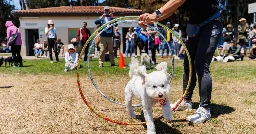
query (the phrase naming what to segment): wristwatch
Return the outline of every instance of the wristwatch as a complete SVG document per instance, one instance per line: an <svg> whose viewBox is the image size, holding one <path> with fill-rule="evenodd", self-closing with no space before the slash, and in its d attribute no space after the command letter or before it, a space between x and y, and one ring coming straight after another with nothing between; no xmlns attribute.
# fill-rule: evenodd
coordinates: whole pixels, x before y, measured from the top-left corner
<svg viewBox="0 0 256 134"><path fill-rule="evenodd" d="M161 11L159 9L155 11L158 18L160 18L162 15Z"/></svg>

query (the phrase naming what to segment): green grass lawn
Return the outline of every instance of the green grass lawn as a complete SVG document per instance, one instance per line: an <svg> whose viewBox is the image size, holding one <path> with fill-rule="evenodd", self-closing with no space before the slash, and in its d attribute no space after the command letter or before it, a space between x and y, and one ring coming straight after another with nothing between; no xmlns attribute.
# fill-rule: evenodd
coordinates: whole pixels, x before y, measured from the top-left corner
<svg viewBox="0 0 256 134"><path fill-rule="evenodd" d="M59 63L55 62L52 65L49 60L50 59L39 59L35 60L27 60L23 61L24 67L16 67L14 68L9 66L5 67L4 64L0 67L0 71L3 73L9 73L32 74L42 74L63 75L72 75L76 73L77 71L68 72L64 72L64 63L65 65L64 59L61 59ZM211 65L211 73L214 77L223 79L228 78L234 79L238 78L249 79L252 77L256 76L255 66L256 62L252 61L248 61L246 60L244 61L240 61L228 63L218 62L213 62ZM93 59L90 63L91 73L98 76L103 76L101 75L108 76L116 76L114 75L123 76L123 75L127 76L129 69L128 65L130 61L130 58L125 58L126 68L120 69L118 66L118 60L120 59L115 59L116 65L115 67L111 67L109 62L105 62L103 68L99 68L98 65L98 59ZM176 60L174 70L175 68L175 75L178 79L182 77L183 69L183 61L181 60ZM80 70L81 75L82 74L88 74L88 66L86 62L82 61L81 64L83 66ZM169 68L169 72L171 72L171 59L160 59L159 57L158 62L164 61L168 63ZM152 69L147 71L150 72L154 70Z"/></svg>
<svg viewBox="0 0 256 134"><path fill-rule="evenodd" d="M38 60L27 60L23 61L24 67L8 67L10 66L5 67L4 64L0 67L0 71L3 73L7 73L13 74L11 73L30 74L42 74L63 75L72 75L76 73L77 71L68 72L64 72L64 63L65 65L64 59L61 59L59 63L55 62L52 65L49 60L50 59L42 59ZM224 80L228 78L231 79L249 79L256 76L255 66L256 62L252 61L238 61L236 62L227 63L219 62L213 62L211 65L211 73L215 78ZM111 67L109 62L105 62L103 68L99 68L98 65L98 61L97 59L93 59L90 63L91 72L93 75L100 76L106 76L106 77L118 75L119 76L127 76L128 74L129 69L128 65L130 61L130 58L126 58L125 61L127 67L122 69L121 70L118 66L118 60L120 59L115 59L116 63L116 67ZM175 73L174 77L179 80L182 76L183 70L183 61L181 60L176 60L174 70L175 68ZM81 64L83 66L80 70L80 73L84 75L84 74L88 74L88 66L86 62L82 61ZM169 59L158 59L158 62L164 61L168 63L169 68L169 72L171 72L171 60ZM148 71L149 72L153 71L153 69Z"/></svg>
<svg viewBox="0 0 256 134"><path fill-rule="evenodd" d="M64 59L60 59L60 62L55 62L51 64L49 59L39 59L41 60L35 59L37 60L24 60L23 65L23 67L9 67L9 65L8 64L6 68L4 64L0 67L0 71L3 73L11 73L32 74L44 74L63 75L71 75L76 73L78 71L64 72L64 66L65 62ZM96 75L126 75L128 70L129 70L129 67L123 69L119 69L118 66L112 67L111 68L110 63L104 63L104 67L100 69L98 66L98 60L94 59L90 62L90 64L91 72ZM82 61L81 64L84 67L80 68L80 73L82 74L86 74L88 73L87 68L88 70L88 66L86 62ZM116 58L116 65L118 64L118 60ZM127 58L126 60L127 64L129 62Z"/></svg>

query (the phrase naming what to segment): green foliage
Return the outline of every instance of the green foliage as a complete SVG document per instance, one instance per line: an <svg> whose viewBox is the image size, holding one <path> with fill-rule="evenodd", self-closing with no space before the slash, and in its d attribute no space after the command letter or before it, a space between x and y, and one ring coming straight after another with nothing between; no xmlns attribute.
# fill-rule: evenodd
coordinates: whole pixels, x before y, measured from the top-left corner
<svg viewBox="0 0 256 134"><path fill-rule="evenodd" d="M6 29L5 24L6 20L18 20L14 18L11 14L11 12L14 8L14 6L10 5L5 1L1 1L0 4L0 41L4 39L5 39L6 35Z"/></svg>
<svg viewBox="0 0 256 134"><path fill-rule="evenodd" d="M64 6L68 6L69 5L69 1L67 0L30 0L29 3L29 7L30 9L39 8L54 7Z"/></svg>

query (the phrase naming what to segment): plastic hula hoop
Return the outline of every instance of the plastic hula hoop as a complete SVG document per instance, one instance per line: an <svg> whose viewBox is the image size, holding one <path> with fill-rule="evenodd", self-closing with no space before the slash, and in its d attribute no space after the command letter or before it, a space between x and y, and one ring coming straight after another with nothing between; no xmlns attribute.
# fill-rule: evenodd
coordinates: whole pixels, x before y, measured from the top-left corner
<svg viewBox="0 0 256 134"><path fill-rule="evenodd" d="M138 16L124 16L126 17L122 17L114 19L103 25L96 30L89 38L84 45L81 52L79 56L78 62L77 73L77 83L79 91L80 94L83 100L86 105L90 110L92 112L98 116L99 117L109 122L110 122L121 125L141 125L146 123L144 122L137 123L129 122L124 122L112 119L105 116L99 112L96 111L88 102L83 92L81 87L80 76L80 65L82 57L83 54L86 47L97 33L102 30L106 26L119 21L122 20L138 20ZM177 104L172 109L172 111L174 111L184 98L188 91L189 87L191 83L192 69L191 59L187 49L184 43L183 42L172 30L160 23L157 22L155 23L170 31L181 43L185 50L188 57L189 63L189 77L188 84L185 91L183 95L179 100ZM95 88L97 87L96 83L93 83L93 78L90 72L90 69L89 60L87 61L88 67L88 72L90 76L90 78ZM117 102L113 100L114 103ZM173 76L169 77L172 78L172 77ZM170 45L169 48L170 50ZM89 52L90 54L90 49Z"/></svg>

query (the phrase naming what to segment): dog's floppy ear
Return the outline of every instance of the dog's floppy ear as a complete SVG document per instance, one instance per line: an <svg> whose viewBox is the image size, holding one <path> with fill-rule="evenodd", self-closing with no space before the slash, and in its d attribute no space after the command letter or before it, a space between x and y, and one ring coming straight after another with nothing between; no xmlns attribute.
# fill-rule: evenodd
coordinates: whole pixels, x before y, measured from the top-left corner
<svg viewBox="0 0 256 134"><path fill-rule="evenodd" d="M166 62L162 62L160 63L155 67L158 71L162 71L167 74L168 68L167 63Z"/></svg>

